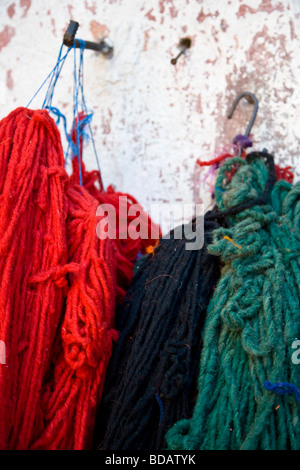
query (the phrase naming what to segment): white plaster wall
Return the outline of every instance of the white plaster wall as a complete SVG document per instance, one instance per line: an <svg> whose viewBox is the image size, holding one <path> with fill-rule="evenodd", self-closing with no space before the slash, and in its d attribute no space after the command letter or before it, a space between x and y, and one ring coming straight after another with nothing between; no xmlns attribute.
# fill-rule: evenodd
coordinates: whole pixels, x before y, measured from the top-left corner
<svg viewBox="0 0 300 470"><path fill-rule="evenodd" d="M62 37L70 19L78 21L80 26L77 37L88 40L96 40L108 35L114 46L114 56L110 60L92 51L85 52L85 94L88 105L94 110L93 129L105 185L113 183L118 190L130 192L143 203L157 202L161 203L192 202L194 198L195 172L196 159L212 159L217 149L230 143L235 134L244 132L253 107L245 102L240 104L232 120L227 120L226 114L237 93L247 90L255 93L261 105L253 131L255 149L260 150L266 147L283 166L292 165L296 175L296 181L300 179L299 147L300 137L300 0L92 0L0 0L0 119L17 106L25 106L55 64ZM72 81L73 61L70 54L65 65L54 96L53 104L63 110L71 125L72 107ZM181 57L175 67L170 64L170 59L177 54L179 38L191 36L192 46L185 57ZM85 151L84 159L89 169L97 167L90 144ZM32 108L40 107L46 91L44 88L32 104Z"/></svg>

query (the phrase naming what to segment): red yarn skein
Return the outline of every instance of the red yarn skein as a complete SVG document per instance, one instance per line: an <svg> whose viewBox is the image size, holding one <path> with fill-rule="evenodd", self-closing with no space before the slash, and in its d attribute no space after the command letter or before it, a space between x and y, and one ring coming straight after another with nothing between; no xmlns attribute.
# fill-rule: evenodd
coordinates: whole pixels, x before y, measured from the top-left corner
<svg viewBox="0 0 300 470"><path fill-rule="evenodd" d="M137 202L132 196L115 192L112 186L103 191L99 172L87 172L82 164L83 187L77 184L78 160L73 159L73 174L70 180L64 169L64 159L59 131L55 123L46 110L34 111L19 107L0 122L0 339L6 346L6 364L0 364L0 449L85 449L90 447L96 412L101 396L106 370L112 351L112 343L119 337L114 328L115 300L122 300L133 274L133 265L139 251L144 252L147 246L157 243L150 236L151 220L141 208L142 224L148 228L149 239L121 239L120 235L136 217L131 215L125 222L118 223L119 196L127 196L127 210ZM96 230L100 218L97 214L98 204L113 204L117 213L117 236L116 240L98 238Z"/></svg>
<svg viewBox="0 0 300 470"><path fill-rule="evenodd" d="M62 311L66 281L55 277L56 273L67 261L66 227L67 207L65 189L68 178L64 169L64 160L59 132L53 120L46 111L34 111L24 108L18 108L0 122L0 334L0 338L6 345L6 364L0 364L0 449L27 449L35 434L40 432L42 424L39 414L40 394L43 380L48 371L53 349L53 343ZM34 278L42 274L43 282L34 283Z"/></svg>
<svg viewBox="0 0 300 470"><path fill-rule="evenodd" d="M113 341L117 340L118 334L114 327L115 302L122 300L132 278L134 262L139 251L149 244L148 240L120 239L119 232L127 229L134 216L128 217L125 227L119 225L119 197L125 194L115 192L111 186L104 192L99 171L87 172L81 160L81 170L83 186L79 186L79 167L78 160L75 156L72 161L73 167L70 187L67 194L69 202L67 225L68 255L69 285L66 303L66 310L57 347L56 360L53 365L53 373L44 388L42 405L46 426L42 434L33 445L31 449L87 449L91 447L96 413L101 397L107 367L112 351ZM96 228L101 218L97 214L98 204L112 204L117 214L117 239L98 239ZM132 204L137 204L136 200L127 194L127 211ZM143 212L143 223L147 224L150 233L151 219ZM82 154L82 142L80 138L81 148Z"/></svg>
<svg viewBox="0 0 300 470"><path fill-rule="evenodd" d="M102 392L106 369L112 352L112 342L117 340L118 334L114 329L114 320L116 289L116 260L113 242L108 239L99 239L96 233L96 226L99 220L96 214L98 203L83 187L76 185L68 190L69 212L67 223L67 231L69 262L69 287L66 304L66 310L61 329L61 336L57 351L58 355L53 365L53 375L44 388L42 405L46 423L45 430L32 447L34 449L71 449L76 450L90 448L96 411Z"/></svg>

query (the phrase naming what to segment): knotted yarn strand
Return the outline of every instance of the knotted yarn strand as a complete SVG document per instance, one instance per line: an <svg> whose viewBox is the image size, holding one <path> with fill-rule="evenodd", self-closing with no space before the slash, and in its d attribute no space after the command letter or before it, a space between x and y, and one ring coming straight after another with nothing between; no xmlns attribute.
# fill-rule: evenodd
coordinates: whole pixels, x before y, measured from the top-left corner
<svg viewBox="0 0 300 470"><path fill-rule="evenodd" d="M61 344L56 351L58 355L53 365L53 376L44 386L42 403L46 424L44 432L34 444L32 449L69 449L78 450L90 448L96 411L101 396L105 373L112 349L112 342L117 340L118 334L114 327L114 322L116 291L116 260L112 241L98 238L96 231L96 226L99 219L96 214L98 203L83 187L77 185L71 187L68 192L69 208L67 223L67 232L69 259L69 287L66 303L66 310L61 329Z"/></svg>
<svg viewBox="0 0 300 470"><path fill-rule="evenodd" d="M102 181L99 171L87 172L82 159L79 166L77 155L72 161L73 165L73 172L70 179L70 186L66 194L69 203L67 223L68 262L60 272L62 278L68 277L68 291L66 297L66 308L58 334L51 375L43 386L41 407L43 411L45 427L36 441L32 444L31 449L79 450L91 448L96 413L101 397L107 366L111 355L113 342L118 339L118 332L114 329L115 303L122 300L133 276L133 266L137 253L150 241L139 238L131 242L130 237L120 241L119 232L128 226L131 221L131 217L124 221L125 227L117 225L116 239L100 236L97 229L102 218L97 211L99 205L108 203L118 209L120 193L116 193L111 187L105 193L101 184L97 188L93 183ZM126 210L138 201L128 196ZM144 213L144 224L151 226L151 219ZM82 157L82 148L83 138L80 134L80 160ZM72 138L77 141L77 133L71 132Z"/></svg>
<svg viewBox="0 0 300 470"><path fill-rule="evenodd" d="M6 347L6 364L0 364L0 449L88 449L91 445L94 422L102 391L107 366L112 350L112 342L117 340L118 334L114 328L115 302L122 299L133 275L133 264L138 253L149 241L134 240L126 242L99 237L97 226L101 218L97 213L98 203L111 198L117 205L118 195L113 190L106 193L101 189L94 187L96 198L93 194L93 182L87 189L68 177L64 167L64 159L60 135L55 123L46 109L34 111L24 108L18 108L0 122L0 339ZM129 207L136 202L132 197L126 202ZM150 219L145 215L145 224L151 224ZM100 178L97 172L91 178ZM85 180L91 179L85 174Z"/></svg>
<svg viewBox="0 0 300 470"><path fill-rule="evenodd" d="M0 449L27 449L34 436L41 431L41 418L39 405L42 382L49 369L57 326L62 313L66 281L59 282L55 281L55 274L66 262L67 254L65 220L67 215L67 203L64 193L68 178L65 172L63 154L57 127L47 111L34 111L24 108L18 108L0 122L0 279L0 339L4 342L6 349L6 364L0 364ZM43 276L45 272L47 280L42 284L35 282L36 277Z"/></svg>
<svg viewBox="0 0 300 470"><path fill-rule="evenodd" d="M243 211L234 211L230 218L232 227L214 230L214 242L207 248L210 253L220 257L224 265L220 279L209 305L203 337L203 345L198 382L198 395L192 419L178 421L167 434L167 447L171 450L276 449L300 449L299 404L293 395L280 395L265 384L288 383L300 386L300 367L292 362L292 343L299 335L300 316L299 267L300 183L293 186L285 181L279 181L265 193L268 170L260 154L252 153L245 159L233 158L223 164L216 182L216 198L220 210L229 211L238 203L243 205ZM225 175L231 168L234 164L238 168L228 184ZM266 205L261 204L262 198L266 200Z"/></svg>

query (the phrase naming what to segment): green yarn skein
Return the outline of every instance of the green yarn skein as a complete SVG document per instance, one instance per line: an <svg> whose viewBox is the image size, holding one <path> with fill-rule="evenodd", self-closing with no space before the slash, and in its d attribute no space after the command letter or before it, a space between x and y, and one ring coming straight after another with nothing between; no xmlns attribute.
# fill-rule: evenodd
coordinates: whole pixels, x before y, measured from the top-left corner
<svg viewBox="0 0 300 470"><path fill-rule="evenodd" d="M198 394L192 418L178 422L167 432L167 445L169 450L271 449L300 449L300 405L293 395L278 395L264 388L264 382L288 382L300 387L300 366L292 362L292 344L300 335L300 277L299 273L300 235L300 182L294 186L284 181L277 181L270 192L267 205L256 205L230 218L233 227L216 229L214 233L214 243L209 247L209 251L222 259L224 265L221 277L208 308L203 337L203 346L198 379ZM221 211L261 196L268 176L268 171L263 159L258 158L249 162L240 158L232 158L222 165L215 186L216 200ZM228 184L226 175L235 165L237 171Z"/></svg>

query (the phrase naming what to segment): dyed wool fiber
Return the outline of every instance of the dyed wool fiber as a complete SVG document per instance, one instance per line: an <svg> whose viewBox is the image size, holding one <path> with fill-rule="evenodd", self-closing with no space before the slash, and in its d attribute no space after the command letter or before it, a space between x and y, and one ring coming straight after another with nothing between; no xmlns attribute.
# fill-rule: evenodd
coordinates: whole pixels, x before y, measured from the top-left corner
<svg viewBox="0 0 300 470"><path fill-rule="evenodd" d="M223 164L216 182L216 195L219 208L226 211L238 204L244 204L245 210L231 217L232 227L214 230L214 242L207 248L210 254L220 257L223 263L222 274L209 305L203 336L203 344L198 381L198 394L192 418L179 421L167 433L167 447L172 450L221 449L300 449L299 406L295 395L280 395L278 390L287 392L300 386L300 368L292 362L292 342L299 337L300 313L299 303L300 203L300 184L292 185L284 181L278 181L269 193L266 205L248 205L260 199L267 177L267 170L263 161L254 154L250 154L248 161L237 158L230 159ZM225 173L232 169L234 164L236 171L230 182L226 183ZM289 383L285 390L277 382Z"/></svg>
<svg viewBox="0 0 300 470"><path fill-rule="evenodd" d="M65 195L65 188L68 178L64 168L64 159L59 132L53 120L46 111L34 111L24 108L18 108L0 122L0 304L0 339L4 342L6 350L6 365L0 366L0 449L27 449L33 439L41 430L42 423L40 419L40 396L42 384L53 356L53 343L62 312L67 282L62 279L55 279L55 273L67 262L67 250L66 233L67 201ZM46 279L42 282L34 282L41 275Z"/></svg>
<svg viewBox="0 0 300 470"><path fill-rule="evenodd" d="M83 130L87 123L85 112L79 112L79 123L80 132L79 136L80 156L80 168L77 155L72 160L72 174L70 178L71 184L78 184L81 176L83 186L94 198L98 200L99 205L112 205L115 211L116 219L115 255L117 259L117 300L119 304L124 300L124 296L130 285L133 274L135 262L138 254L144 254L148 246L154 246L161 235L161 231L159 226L153 222L143 208L133 196L129 194L116 191L111 183L105 191L104 188L101 175L99 170L87 171L83 160L84 135ZM128 227L133 224L137 225L141 235L134 238L128 236ZM73 143L76 144L76 135L74 125L71 134ZM133 204L138 211L133 210Z"/></svg>
<svg viewBox="0 0 300 470"><path fill-rule="evenodd" d="M164 436L169 427L180 417L190 416L192 410L199 357L201 348L200 335L207 305L219 276L219 259L208 254L207 246L211 241L211 232L220 225L213 221L205 221L205 244L201 250L189 251L185 249L187 239L174 239L174 231L169 239L161 239L155 251L141 265L133 281L124 303L117 316L117 328L120 332L120 339L115 347L109 367L95 434L95 446L101 449L126 450L149 450L160 449L164 444Z"/></svg>
<svg viewBox="0 0 300 470"><path fill-rule="evenodd" d="M122 299L133 275L133 262L138 252L148 241L135 240L124 248L119 240L99 239L95 228L101 217L95 213L100 202L89 191L70 180L64 169L64 159L59 132L55 123L46 110L31 111L25 108L18 108L0 122L0 293L0 338L6 346L6 365L0 367L0 449L82 449L90 447L96 411L101 395L106 368L111 354L112 342L119 336L114 329L114 315L116 299ZM100 196L106 200L111 198L113 190ZM150 219L145 215L145 223L150 224ZM128 199L129 207L134 199Z"/></svg>
<svg viewBox="0 0 300 470"><path fill-rule="evenodd" d="M138 254L145 254L147 248L155 246L161 234L160 227L152 221L148 215L134 197L128 194L115 191L111 184L106 191L98 191L96 187L89 185L89 177L90 173L86 172L88 184L84 184L87 190L96 197L98 204L104 204L112 205L116 212L116 239L114 240L115 248L115 255L117 262L117 303L123 302L126 291L129 289L134 271L134 267ZM139 230L149 234L144 238L138 237L134 239L127 235L129 226L135 223L136 218L135 211L130 211L133 205L139 206ZM127 214L127 220L120 215L120 207L122 212ZM151 229L156 235L156 237L151 237Z"/></svg>
<svg viewBox="0 0 300 470"><path fill-rule="evenodd" d="M32 449L86 449L90 448L96 410L101 396L106 369L112 350L112 342L117 340L118 334L114 327L116 288L116 259L113 241L108 239L102 240L97 236L96 227L99 220L95 213L99 202L82 187L75 185L68 190L69 207L67 223L68 257L69 288L66 301L66 309L57 346L53 359L53 374L43 388L42 407L46 425L42 434L34 444Z"/></svg>
<svg viewBox="0 0 300 470"><path fill-rule="evenodd" d="M83 187L76 183L78 179L78 160L74 157L70 188L67 193L69 203L67 223L68 263L60 274L65 277L68 273L69 287L66 300L66 310L58 337L52 368L52 373L43 390L42 405L45 427L42 434L32 446L31 449L61 449L74 450L89 449L91 445L95 419L102 392L106 369L111 355L113 341L118 340L118 333L114 328L114 321L116 300L122 301L133 274L133 263L138 253L150 240L133 239L127 238L121 242L119 236L121 230L126 230L133 217L129 217L120 224L117 216L117 239L99 238L96 228L102 218L97 211L99 204L110 204L118 210L119 196L124 196L110 188L104 193L98 171L87 172L81 160L81 166ZM125 205L127 211L136 200L127 194L128 200ZM143 222L150 229L151 220L143 211ZM99 188L94 184L98 180Z"/></svg>
<svg viewBox="0 0 300 470"><path fill-rule="evenodd" d="M154 246L161 235L161 231L159 226L153 222L143 208L133 196L129 194L116 191L112 185L109 185L105 191L99 170L87 171L84 163L82 159L83 151L83 138L81 134L80 139L80 171L84 188L97 200L99 205L112 205L115 211L116 217L116 236L114 240L115 245L115 256L117 260L117 302L120 303L124 300L124 296L130 285L134 271L134 267L138 254L145 254L147 247ZM78 184L80 179L79 174L79 166L78 157L72 158L72 167L71 184ZM134 238L128 236L128 228L133 224L137 225L140 233L147 236L137 236ZM79 116L79 121L84 122L85 115L82 112ZM72 134L72 139L74 143L76 142L74 128ZM137 211L132 210L134 205Z"/></svg>

